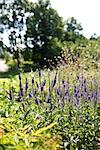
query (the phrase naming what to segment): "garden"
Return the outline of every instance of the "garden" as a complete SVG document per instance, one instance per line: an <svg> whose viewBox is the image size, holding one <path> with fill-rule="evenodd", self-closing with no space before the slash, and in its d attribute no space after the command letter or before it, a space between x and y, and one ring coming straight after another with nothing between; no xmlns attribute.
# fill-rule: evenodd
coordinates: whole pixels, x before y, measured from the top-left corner
<svg viewBox="0 0 100 150"><path fill-rule="evenodd" d="M34 4L27 1L18 1L14 0L14 2L5 5L5 4L0 5L0 9L2 13L0 17L4 28L9 30L9 46L0 41L0 58L4 59L9 68L4 72L0 72L0 150L100 150L100 37L88 39L79 33L82 29L81 25L77 23L77 20L72 17L66 23L67 27L64 31L64 24L55 10L51 8L50 1L42 1L40 0ZM26 28L26 32L23 36L21 33ZM24 44L24 47L18 47L20 44ZM10 21L9 14L12 19ZM25 18L27 22L23 22ZM6 11L2 10L6 9Z"/></svg>

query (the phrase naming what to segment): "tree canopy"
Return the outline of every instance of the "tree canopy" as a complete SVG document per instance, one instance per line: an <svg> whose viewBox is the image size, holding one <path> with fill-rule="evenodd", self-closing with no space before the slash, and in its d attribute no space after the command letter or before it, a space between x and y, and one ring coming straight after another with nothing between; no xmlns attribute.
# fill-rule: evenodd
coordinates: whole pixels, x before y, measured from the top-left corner
<svg viewBox="0 0 100 150"><path fill-rule="evenodd" d="M30 2L27 0L9 0L7 1L3 0L1 1L0 2L0 33L2 34L6 32L7 32L8 35L9 45L7 49L12 55L13 53L13 58L17 59L17 60L19 64L20 54L21 54L24 60L30 60L42 66L46 64L48 59L54 60L55 56L60 56L61 54L62 48L63 46L63 42L71 42L76 43L76 42L80 43L80 40L85 42L86 38L81 34L82 29L83 29L80 23L78 23L76 19L73 17L69 18L65 23L63 20L59 15L55 9L53 9L49 0L38 0L38 2L34 3Z"/></svg>
<svg viewBox="0 0 100 150"><path fill-rule="evenodd" d="M60 53L59 48L56 44L58 43L56 41L54 44L55 39L58 41L60 41L63 36L63 30L64 26L62 20L61 16L60 18L56 10L54 10L51 6L50 1L45 1L39 0L37 4L36 2L31 9L31 16L28 16L26 20L26 26L27 28L25 36L25 43L28 51L28 48L32 53L32 60L36 61L36 62L40 60L42 62L43 62L43 58L52 58L56 55L59 55Z"/></svg>

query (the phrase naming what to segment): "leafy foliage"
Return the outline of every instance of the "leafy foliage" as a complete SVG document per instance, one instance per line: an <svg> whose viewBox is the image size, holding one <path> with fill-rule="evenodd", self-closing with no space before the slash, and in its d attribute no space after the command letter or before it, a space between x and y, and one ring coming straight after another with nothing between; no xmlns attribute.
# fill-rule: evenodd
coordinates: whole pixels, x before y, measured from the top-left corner
<svg viewBox="0 0 100 150"><path fill-rule="evenodd" d="M81 33L82 28L81 24L77 23L77 20L73 17L69 18L65 24L62 19L59 15L56 10L52 8L49 0L44 1L40 0L36 3L32 3L26 0L25 1L21 0L20 1L14 0L13 1L9 0L8 2L0 2L1 5L0 10L1 14L0 15L0 30L1 34L6 32L8 34L9 44L5 50L11 53L14 59L18 59L17 60L18 67L21 67L22 60L28 61L32 61L37 67L44 67L45 65L50 68L50 64L47 60L51 60L56 66L57 62L55 58L56 57L60 57L63 49L64 43L66 46L71 44L70 43L75 44L82 47L87 45L88 41ZM4 49L1 44L0 47Z"/></svg>
<svg viewBox="0 0 100 150"><path fill-rule="evenodd" d="M37 4L36 2L31 9L31 16L28 17L26 21L27 30L26 32L25 39L26 47L26 51L30 51L31 55L31 60L32 58L33 62L37 63L37 62L42 66L45 62L44 58L51 59L55 56L58 55L60 55L61 49L62 49L60 45L60 48L59 45L57 42L57 41L60 42L61 38L63 35L63 26L62 19L58 14L51 6L50 1L43 1L39 0ZM54 40L57 39L56 41ZM29 56L28 59L30 58Z"/></svg>
<svg viewBox="0 0 100 150"><path fill-rule="evenodd" d="M7 4L6 1L0 3L0 31L2 34L6 30L8 31L10 44L7 48L3 43L1 39L0 44L1 56L7 57L5 52L8 51L13 54L15 59L16 57L19 67L21 62L21 56L23 56L24 60L28 60L27 69L31 66L35 66L35 68L45 65L52 68L57 66L57 70L55 72L50 70L46 71L39 70L34 73L29 74L21 73L16 77L1 81L0 82L0 149L31 150L33 149L38 150L58 150L62 149L71 150L77 149L81 150L96 150L100 149L100 83L99 79L100 75L96 76L96 72L99 72L100 55L99 50L100 45L99 40L95 39L88 40L81 34L82 26L78 24L76 19L72 17L73 18L68 19L65 25L65 27L61 17L58 15L57 11L52 8L49 0L44 1L40 0L36 3L29 3L27 0L23 1L13 0L13 2L10 0ZM16 65L16 61L12 63L12 69ZM94 68L94 73L90 72L89 68ZM80 75L80 68L84 69ZM24 44L23 48L19 47ZM83 73L87 70L87 74ZM10 59L9 65L11 63ZM19 73L18 69L17 73Z"/></svg>
<svg viewBox="0 0 100 150"><path fill-rule="evenodd" d="M73 79L69 74L69 77L64 75L60 70L56 71L55 74L49 71L45 73L39 70L38 72L33 73L32 72L28 79L26 74L21 75L21 73L18 77L8 81L9 82L5 84L1 84L2 88L0 90L1 95L0 96L1 101L0 106L0 140L1 144L0 145L2 149L9 149L13 148L17 150L18 149L50 149L54 150L59 149L66 149L70 150L75 149L91 149L98 150L100 141L99 140L100 110L100 86L98 77L93 77L83 73L79 74L73 74Z"/></svg>
<svg viewBox="0 0 100 150"><path fill-rule="evenodd" d="M12 1L10 0L8 1L0 2L1 6L0 11L1 12L0 17L0 26L4 29L2 29L1 33L3 33L7 32L8 34L7 41L9 38L9 45L7 49L7 51L11 53L16 60L17 58L18 64L18 68L20 65L20 47L23 43L23 31L25 27L24 28L25 24L25 17L26 7L25 7L27 3L27 0L26 0L23 2L22 0L18 1L16 0Z"/></svg>

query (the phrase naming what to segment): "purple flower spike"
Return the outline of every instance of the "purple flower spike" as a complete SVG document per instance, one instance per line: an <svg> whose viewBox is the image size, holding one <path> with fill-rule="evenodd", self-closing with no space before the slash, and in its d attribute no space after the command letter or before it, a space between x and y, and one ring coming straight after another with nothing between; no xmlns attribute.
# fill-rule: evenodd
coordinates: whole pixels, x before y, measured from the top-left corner
<svg viewBox="0 0 100 150"><path fill-rule="evenodd" d="M56 78L55 78L52 85L54 87L56 83Z"/></svg>
<svg viewBox="0 0 100 150"><path fill-rule="evenodd" d="M86 79L84 79L84 84L86 84Z"/></svg>
<svg viewBox="0 0 100 150"><path fill-rule="evenodd" d="M39 85L37 81L36 84L37 88L39 88Z"/></svg>
<svg viewBox="0 0 100 150"><path fill-rule="evenodd" d="M44 87L46 83L46 80L44 80L43 85Z"/></svg>
<svg viewBox="0 0 100 150"><path fill-rule="evenodd" d="M21 76L19 73L19 86L20 92L23 97L24 93L23 95L23 89Z"/></svg>
<svg viewBox="0 0 100 150"><path fill-rule="evenodd" d="M50 103L50 99L51 100L50 96L47 96L46 103Z"/></svg>
<svg viewBox="0 0 100 150"><path fill-rule="evenodd" d="M76 93L76 86L74 86L74 93Z"/></svg>
<svg viewBox="0 0 100 150"><path fill-rule="evenodd" d="M26 93L28 89L28 81L26 77L25 89Z"/></svg>
<svg viewBox="0 0 100 150"><path fill-rule="evenodd" d="M33 92L34 97L37 93L37 89L34 89Z"/></svg>
<svg viewBox="0 0 100 150"><path fill-rule="evenodd" d="M20 88L20 92L22 96L24 95L23 92L22 82L21 79L19 84Z"/></svg>
<svg viewBox="0 0 100 150"><path fill-rule="evenodd" d="M13 100L13 94L11 88L9 91L9 95L8 99L11 100Z"/></svg>
<svg viewBox="0 0 100 150"><path fill-rule="evenodd" d="M44 86L41 86L41 93L44 89Z"/></svg>
<svg viewBox="0 0 100 150"><path fill-rule="evenodd" d="M87 97L89 101L90 99L91 101L91 96L90 95Z"/></svg>
<svg viewBox="0 0 100 150"><path fill-rule="evenodd" d="M41 78L41 70L39 70L39 78Z"/></svg>
<svg viewBox="0 0 100 150"><path fill-rule="evenodd" d="M79 78L81 77L77 76L77 80L81 79Z"/></svg>
<svg viewBox="0 0 100 150"><path fill-rule="evenodd" d="M34 77L32 77L32 86L34 83Z"/></svg>
<svg viewBox="0 0 100 150"><path fill-rule="evenodd" d="M37 99L35 99L35 102L38 106L39 104L39 100Z"/></svg>
<svg viewBox="0 0 100 150"><path fill-rule="evenodd" d="M64 78L63 80L62 78L62 84L66 83L65 82Z"/></svg>
<svg viewBox="0 0 100 150"><path fill-rule="evenodd" d="M84 86L84 92L87 93L87 88L88 87Z"/></svg>
<svg viewBox="0 0 100 150"><path fill-rule="evenodd" d="M46 80L44 80L43 84L42 82L41 91L45 90L44 89L44 87L46 83Z"/></svg>
<svg viewBox="0 0 100 150"><path fill-rule="evenodd" d="M23 100L23 96L21 91L19 91L18 98L18 102L22 102Z"/></svg>
<svg viewBox="0 0 100 150"><path fill-rule="evenodd" d="M74 95L76 99L78 96L78 94L76 93Z"/></svg>
<svg viewBox="0 0 100 150"><path fill-rule="evenodd" d="M76 102L76 104L79 105L79 99L77 97Z"/></svg>
<svg viewBox="0 0 100 150"><path fill-rule="evenodd" d="M19 73L19 80L21 80L21 75Z"/></svg>
<svg viewBox="0 0 100 150"><path fill-rule="evenodd" d="M91 93L91 98L94 98L94 92Z"/></svg>
<svg viewBox="0 0 100 150"><path fill-rule="evenodd" d="M33 97L33 96L30 92L29 95L29 99Z"/></svg>
<svg viewBox="0 0 100 150"><path fill-rule="evenodd" d="M57 80L57 71L54 78L54 80L52 82L52 86L53 88L56 84Z"/></svg>
<svg viewBox="0 0 100 150"><path fill-rule="evenodd" d="M62 93L60 89L57 89L57 94L61 97L62 97Z"/></svg>
<svg viewBox="0 0 100 150"><path fill-rule="evenodd" d="M81 93L80 96L83 97L83 93Z"/></svg>

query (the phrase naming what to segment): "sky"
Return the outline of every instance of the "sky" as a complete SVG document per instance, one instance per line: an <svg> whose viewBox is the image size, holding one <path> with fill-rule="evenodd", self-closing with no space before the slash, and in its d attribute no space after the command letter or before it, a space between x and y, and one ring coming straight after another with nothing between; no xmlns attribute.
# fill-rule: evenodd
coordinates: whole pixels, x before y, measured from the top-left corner
<svg viewBox="0 0 100 150"><path fill-rule="evenodd" d="M83 28L83 32L84 36L88 37L88 38L95 33L96 33L98 37L100 34L100 0L50 0L52 7L57 10L58 14L62 17L63 17L64 20L67 20L69 17L73 17L78 20L76 21L81 24ZM38 0L30 0L28 1L32 1L34 2Z"/></svg>

